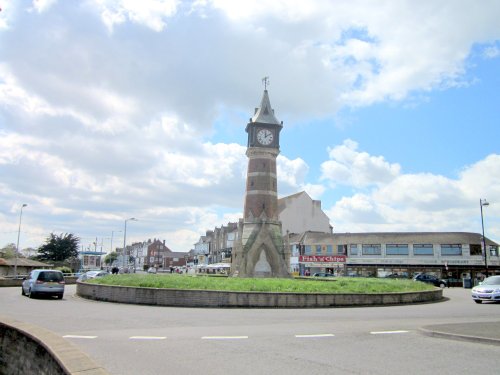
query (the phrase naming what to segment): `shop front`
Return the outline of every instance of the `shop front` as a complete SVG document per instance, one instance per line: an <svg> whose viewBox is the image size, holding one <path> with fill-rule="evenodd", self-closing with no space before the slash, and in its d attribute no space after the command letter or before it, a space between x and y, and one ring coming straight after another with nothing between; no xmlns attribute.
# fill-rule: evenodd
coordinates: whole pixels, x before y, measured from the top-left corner
<svg viewBox="0 0 500 375"><path fill-rule="evenodd" d="M332 256L324 255L299 255L299 272L301 276L311 276L317 273L326 273L331 274L335 276L344 276L345 272L346 256L342 255L330 255Z"/></svg>

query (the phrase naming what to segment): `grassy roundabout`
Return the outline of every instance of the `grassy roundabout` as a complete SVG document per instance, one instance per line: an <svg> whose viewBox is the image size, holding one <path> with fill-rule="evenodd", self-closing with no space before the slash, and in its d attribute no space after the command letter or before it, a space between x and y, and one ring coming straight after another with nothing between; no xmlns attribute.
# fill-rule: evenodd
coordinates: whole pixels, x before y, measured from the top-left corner
<svg viewBox="0 0 500 375"><path fill-rule="evenodd" d="M425 291L434 289L433 285L406 280L375 278L351 278L347 277L341 278L288 279L270 278L240 278L222 277L175 275L169 275L130 274L128 275L112 275L101 278L85 281L89 283L108 285L134 287L169 289L225 291L254 292L308 293L347 293L351 294L372 293L392 293Z"/></svg>

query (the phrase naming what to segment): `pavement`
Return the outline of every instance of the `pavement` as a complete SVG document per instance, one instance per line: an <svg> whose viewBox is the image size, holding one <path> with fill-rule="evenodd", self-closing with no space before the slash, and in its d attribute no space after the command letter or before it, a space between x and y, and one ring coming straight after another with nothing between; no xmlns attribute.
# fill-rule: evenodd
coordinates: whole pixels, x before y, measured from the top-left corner
<svg viewBox="0 0 500 375"><path fill-rule="evenodd" d="M481 322L467 323L447 324L431 325L420 328L420 330L423 334L434 337L438 337L457 340L496 345L500 345L500 321L495 322Z"/></svg>

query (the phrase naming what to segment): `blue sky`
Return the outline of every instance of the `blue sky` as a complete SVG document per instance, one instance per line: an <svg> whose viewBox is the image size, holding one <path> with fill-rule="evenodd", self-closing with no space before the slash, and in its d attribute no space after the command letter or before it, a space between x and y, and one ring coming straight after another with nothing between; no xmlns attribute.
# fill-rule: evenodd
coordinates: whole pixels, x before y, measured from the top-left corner
<svg viewBox="0 0 500 375"><path fill-rule="evenodd" d="M309 1L150 0L146 1L90 0L77 2L52 0L0 2L0 246L16 242L20 208L25 202L20 247L38 247L50 233L73 233L81 238L85 249L94 242L108 252L112 231L116 247L126 218L139 218L127 228L128 242L160 238L174 251L188 251L205 231L238 219L242 215L247 158L245 126L262 97L261 77L270 76L269 96L277 118L284 122L278 166L278 188L280 197L305 190L321 203L336 231L480 231L479 199L487 198L491 205L485 209L486 235L500 241L500 129L500 3L496 1Z"/></svg>

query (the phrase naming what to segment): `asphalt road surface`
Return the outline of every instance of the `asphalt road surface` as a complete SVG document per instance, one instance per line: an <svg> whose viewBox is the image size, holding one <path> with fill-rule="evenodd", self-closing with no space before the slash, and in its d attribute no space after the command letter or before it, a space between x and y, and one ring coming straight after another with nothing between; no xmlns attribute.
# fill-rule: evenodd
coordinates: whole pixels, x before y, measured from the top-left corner
<svg viewBox="0 0 500 375"><path fill-rule="evenodd" d="M0 288L0 314L46 328L70 341L114 375L183 374L340 374L491 374L500 372L500 346L443 339L423 335L418 329L423 326L448 323L495 322L500 321L500 304L475 304L471 298L469 289L453 288L443 290L447 301L436 303L402 306L353 308L298 309L217 309L154 307L89 301L75 296L76 285L67 285L64 300L48 299L31 299L21 296L21 288Z"/></svg>

